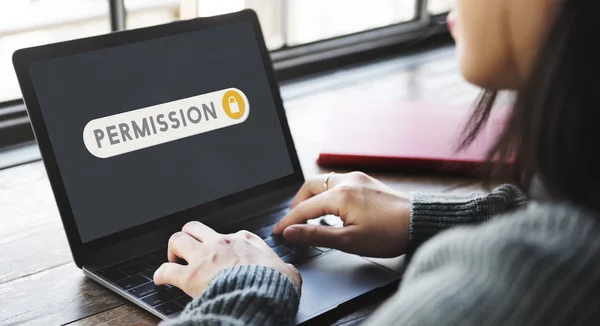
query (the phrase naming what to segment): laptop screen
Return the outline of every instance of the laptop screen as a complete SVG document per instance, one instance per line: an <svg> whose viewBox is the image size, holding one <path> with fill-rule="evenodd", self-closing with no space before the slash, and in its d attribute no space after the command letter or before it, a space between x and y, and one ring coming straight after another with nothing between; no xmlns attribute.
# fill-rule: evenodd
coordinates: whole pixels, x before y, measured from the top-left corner
<svg viewBox="0 0 600 326"><path fill-rule="evenodd" d="M251 22L243 22L57 58L31 64L30 74L82 243L87 242L293 174L294 170Z"/></svg>

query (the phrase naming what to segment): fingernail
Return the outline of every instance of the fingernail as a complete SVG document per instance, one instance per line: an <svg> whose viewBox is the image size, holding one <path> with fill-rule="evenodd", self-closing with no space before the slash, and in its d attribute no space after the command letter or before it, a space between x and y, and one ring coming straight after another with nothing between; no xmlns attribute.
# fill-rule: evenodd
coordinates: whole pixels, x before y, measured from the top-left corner
<svg viewBox="0 0 600 326"><path fill-rule="evenodd" d="M174 233L170 238L169 241L173 241L174 240L182 234L182 232L178 232Z"/></svg>
<svg viewBox="0 0 600 326"><path fill-rule="evenodd" d="M279 232L278 233L279 228L277 223L273 228L272 231L273 234L278 234Z"/></svg>
<svg viewBox="0 0 600 326"><path fill-rule="evenodd" d="M284 234L286 239L293 240L298 240L300 231L299 232L299 228L293 226L289 226L291 227L286 228Z"/></svg>
<svg viewBox="0 0 600 326"><path fill-rule="evenodd" d="M154 272L152 280L155 281L157 275L159 275L162 271L163 266L162 265Z"/></svg>

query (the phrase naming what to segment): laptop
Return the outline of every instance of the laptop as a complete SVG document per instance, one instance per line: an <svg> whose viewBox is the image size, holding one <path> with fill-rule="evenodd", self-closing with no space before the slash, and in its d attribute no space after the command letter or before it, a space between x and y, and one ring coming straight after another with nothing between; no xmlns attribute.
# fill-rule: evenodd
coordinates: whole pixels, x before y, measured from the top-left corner
<svg viewBox="0 0 600 326"><path fill-rule="evenodd" d="M401 273L384 263L326 248L297 247L271 235L272 226L288 212L290 201L304 180L286 118L278 86L256 14L250 10L208 18L202 18L19 50L12 58L28 112L76 265L90 278L158 317L166 320L177 316L191 299L176 287L153 285L152 274L165 259L168 238L188 221L199 220L222 234L247 229L260 236L285 261L296 265L304 279L297 323L306 322L365 293L397 281Z"/></svg>

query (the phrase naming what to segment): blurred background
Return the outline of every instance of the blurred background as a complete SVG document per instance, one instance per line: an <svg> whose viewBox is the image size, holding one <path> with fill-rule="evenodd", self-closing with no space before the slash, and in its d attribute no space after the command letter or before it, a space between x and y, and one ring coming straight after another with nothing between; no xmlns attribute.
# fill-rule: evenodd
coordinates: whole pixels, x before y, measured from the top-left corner
<svg viewBox="0 0 600 326"><path fill-rule="evenodd" d="M135 29L201 17L212 16L251 8L257 12L277 76L282 85L308 79L310 86L315 84L314 75L332 75L351 66L362 65L385 58L391 58L429 47L438 48L444 44L452 44L452 40L444 24L451 0L0 0L0 168L39 159L39 153L35 151L35 138L31 129L12 64L12 55L17 49L131 29ZM434 64L436 68L427 74L421 73L419 79L431 75L431 79L415 91L414 75L407 80L406 72L387 77L376 83L363 82L362 88L379 85L380 94L397 95L402 92L417 96L424 89L444 89L448 96L464 90L450 85L464 85L457 81L457 74L447 73L455 70L454 58L448 55ZM394 92L384 92L393 86ZM3 153L10 153L9 161ZM289 101L286 106L294 106Z"/></svg>
<svg viewBox="0 0 600 326"><path fill-rule="evenodd" d="M21 97L11 61L12 52L20 48L101 34L120 29L132 29L171 22L182 19L216 15L248 8L254 9L258 14L268 48L273 51L294 48L324 40L336 38L419 20L425 21L424 17L419 17L419 1L415 0L123 0L119 1L101 0L4 0L0 2L0 102L17 99ZM450 0L430 0L427 4L427 13L434 16L448 12Z"/></svg>

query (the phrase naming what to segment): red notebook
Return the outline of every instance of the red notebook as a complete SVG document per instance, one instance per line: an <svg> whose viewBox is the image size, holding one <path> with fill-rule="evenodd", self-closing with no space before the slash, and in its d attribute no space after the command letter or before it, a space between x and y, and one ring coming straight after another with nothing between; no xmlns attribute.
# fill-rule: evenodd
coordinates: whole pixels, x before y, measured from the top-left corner
<svg viewBox="0 0 600 326"><path fill-rule="evenodd" d="M472 107L457 107L434 103L410 102L396 102L374 105L365 103L335 108L328 124L317 161L320 166L331 167L392 169L410 172L438 172L458 174L474 174L485 160L487 152L504 126L504 113L495 112L480 135L472 145L460 152L456 152L464 125L471 112Z"/></svg>

